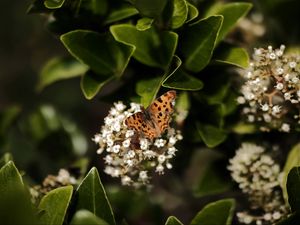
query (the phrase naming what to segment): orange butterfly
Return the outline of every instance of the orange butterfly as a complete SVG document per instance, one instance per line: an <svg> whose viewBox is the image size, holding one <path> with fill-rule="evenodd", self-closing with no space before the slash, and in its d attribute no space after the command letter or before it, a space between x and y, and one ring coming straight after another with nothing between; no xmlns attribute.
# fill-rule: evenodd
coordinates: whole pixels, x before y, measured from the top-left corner
<svg viewBox="0 0 300 225"><path fill-rule="evenodd" d="M176 91L172 90L162 95L150 104L147 108L140 112L138 112L126 118L125 123L128 127L134 129L144 136L150 139L156 138L160 136L168 128L171 117L174 110L174 106L176 95Z"/></svg>

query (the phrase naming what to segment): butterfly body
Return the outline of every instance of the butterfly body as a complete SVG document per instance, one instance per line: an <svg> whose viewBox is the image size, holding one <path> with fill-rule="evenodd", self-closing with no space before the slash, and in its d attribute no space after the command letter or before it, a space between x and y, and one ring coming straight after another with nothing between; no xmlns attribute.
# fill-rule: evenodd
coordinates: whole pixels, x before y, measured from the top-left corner
<svg viewBox="0 0 300 225"><path fill-rule="evenodd" d="M133 128L143 136L148 138L152 140L152 139L160 136L168 128L171 117L174 111L174 103L176 96L176 92L172 90L173 91L169 91L162 95L150 104L146 109L142 109L142 111L134 114L126 118L125 123L129 128Z"/></svg>

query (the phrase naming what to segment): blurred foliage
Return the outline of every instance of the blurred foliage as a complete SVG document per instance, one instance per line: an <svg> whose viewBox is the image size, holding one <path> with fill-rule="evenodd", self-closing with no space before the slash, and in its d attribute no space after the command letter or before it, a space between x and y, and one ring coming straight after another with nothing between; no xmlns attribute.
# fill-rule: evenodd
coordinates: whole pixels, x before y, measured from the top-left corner
<svg viewBox="0 0 300 225"><path fill-rule="evenodd" d="M1 224L33 224L42 222L46 224L120 224L122 220L124 224L207 224L211 221L221 224L237 224L232 214L235 207L240 208L243 203L226 198L236 197L226 166L228 159L243 140L262 142L269 141L280 146L282 150L279 157L284 168L286 184L282 187L294 213L280 224L295 224L299 217L297 188L299 184L298 170L299 160L298 134L287 135L278 133L261 134L250 126L241 123L236 99L239 85L233 68L247 68L249 59L248 52L254 47L262 45L275 45L284 44L294 47L299 43L298 11L300 3L295 0L234 1L182 0L122 0L36 0L31 3L14 1L0 3L4 10L0 23L4 28L11 24L7 31L1 30L0 36L2 41L0 56L1 75L0 80L0 152L3 156L0 161L0 200ZM179 95L176 107L176 112L189 112L185 121L180 121L184 138L179 146L173 170L153 180L153 189L150 193L145 190L134 190L120 186L102 173L102 162L96 154L96 147L90 141L92 135L98 131L111 103L119 99L127 103L133 100L138 101L146 107L158 95L169 89L176 89ZM31 186L41 182L44 177L62 167L66 168L84 178L79 185L58 188L46 194L36 206L31 203L27 183ZM247 14L249 19L259 15L267 32L261 37L251 36L251 31L242 30L239 23ZM85 168L94 165L99 168L100 174L95 167L85 176ZM28 5L28 14L40 14L42 19L38 20L36 16L24 14ZM14 166L13 159L21 172ZM49 32L41 32L45 27Z"/></svg>

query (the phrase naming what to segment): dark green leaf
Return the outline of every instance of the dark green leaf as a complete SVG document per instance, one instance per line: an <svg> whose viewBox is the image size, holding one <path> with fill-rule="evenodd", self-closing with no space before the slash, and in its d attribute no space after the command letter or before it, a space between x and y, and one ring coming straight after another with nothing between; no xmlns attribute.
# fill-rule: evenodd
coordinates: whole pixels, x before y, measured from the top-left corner
<svg viewBox="0 0 300 225"><path fill-rule="evenodd" d="M93 12L94 14L103 16L104 15L107 13L108 7L108 0L87 0L89 1L84 1L84 7L87 8Z"/></svg>
<svg viewBox="0 0 300 225"><path fill-rule="evenodd" d="M62 7L63 3L64 5L65 0L45 0L44 3L45 6L50 9L56 9Z"/></svg>
<svg viewBox="0 0 300 225"><path fill-rule="evenodd" d="M251 134L255 132L256 130L256 126L254 124L250 124L241 122L239 123L238 123L234 126L232 130L236 133L239 134Z"/></svg>
<svg viewBox="0 0 300 225"><path fill-rule="evenodd" d="M207 146L211 148L215 147L221 143L226 139L227 135L227 134L223 129L207 124L203 124L197 123L197 129L199 134L203 141Z"/></svg>
<svg viewBox="0 0 300 225"><path fill-rule="evenodd" d="M116 225L113 213L109 202L103 186L100 179L97 169L93 167L82 181L77 190L77 199L78 199L76 207L78 209L86 209L90 211L95 215L104 220L111 225Z"/></svg>
<svg viewBox="0 0 300 225"><path fill-rule="evenodd" d="M155 99L157 94L159 90L161 85L162 79L161 77L155 77L155 78L144 80L140 80L138 83L137 81L136 92L140 97L141 95L141 100L140 102L145 108Z"/></svg>
<svg viewBox="0 0 300 225"><path fill-rule="evenodd" d="M138 14L138 12L134 7L126 6L128 7L119 8L121 9L116 9L111 12L110 13L104 22L106 24L114 23L115 22L128 18L137 14Z"/></svg>
<svg viewBox="0 0 300 225"><path fill-rule="evenodd" d="M148 29L151 28L152 22L153 24L154 19L145 17L140 19L139 19L136 25L136 29L140 31L143 31Z"/></svg>
<svg viewBox="0 0 300 225"><path fill-rule="evenodd" d="M107 35L101 35L97 33L92 31L82 30L76 30L67 33L61 36L61 40L70 53L76 58L83 63L89 66L93 71L97 73L108 77L112 75L118 76L122 75L128 63L133 52L133 48L124 44L116 42L111 36Z"/></svg>
<svg viewBox="0 0 300 225"><path fill-rule="evenodd" d="M188 8L188 13L187 20L185 22L187 23L193 20L198 17L199 13L197 8L193 5L191 3L187 2Z"/></svg>
<svg viewBox="0 0 300 225"><path fill-rule="evenodd" d="M252 5L251 3L235 2L237 3L219 4L214 4L212 8L207 12L205 16L218 15L222 15L224 18L222 27L220 31L217 39L217 43L224 39L224 38L232 29L236 24L240 18L244 17L248 12L251 9Z"/></svg>
<svg viewBox="0 0 300 225"><path fill-rule="evenodd" d="M44 1L42 0L34 0L33 2L28 8L26 12L27 14L38 13L48 13L52 11L46 7L45 6Z"/></svg>
<svg viewBox="0 0 300 225"><path fill-rule="evenodd" d="M136 8L140 13L140 14L144 16L149 17L155 18L161 15L168 1L169 0L150 0L152 1L146 0L131 0L131 1Z"/></svg>
<svg viewBox="0 0 300 225"><path fill-rule="evenodd" d="M191 225L230 225L231 223L234 210L235 206L235 202L234 199L224 199L209 204L204 207L194 218L190 224Z"/></svg>
<svg viewBox="0 0 300 225"><path fill-rule="evenodd" d="M23 188L23 183L22 178L19 172L12 161L8 161L0 170L0 191L1 195L4 195L4 193L9 192L10 188L14 189L14 187L19 188Z"/></svg>
<svg viewBox="0 0 300 225"><path fill-rule="evenodd" d="M199 72L209 63L212 56L216 41L220 28L222 24L223 18L222 16L212 16L201 20L188 27L184 32L181 38L181 47L182 53L185 59L185 63L184 66L189 70L195 72Z"/></svg>
<svg viewBox="0 0 300 225"><path fill-rule="evenodd" d="M109 224L100 218L96 216L92 213L90 211L86 210L83 209L76 212L70 224L73 225L109 225Z"/></svg>
<svg viewBox="0 0 300 225"><path fill-rule="evenodd" d="M53 225L59 225L63 224L63 223L66 213L68 207L72 196L73 191L73 187L71 186L67 186L65 187L61 187L53 190L46 194L42 199L39 205L40 215L40 220L42 224Z"/></svg>
<svg viewBox="0 0 300 225"><path fill-rule="evenodd" d="M90 100L91 99L96 96L96 95L104 85L116 77L112 76L108 78L105 76L98 75L92 72L93 71L88 71L87 73L82 76L80 85L81 87L81 89L85 97Z"/></svg>
<svg viewBox="0 0 300 225"><path fill-rule="evenodd" d="M172 216L168 217L168 218L165 224L166 225L182 225L184 224L180 222L176 217Z"/></svg>
<svg viewBox="0 0 300 225"><path fill-rule="evenodd" d="M300 143L299 143L293 147L290 151L287 157L284 168L283 169L283 180L282 185L283 195L286 202L287 204L288 202L287 185L287 181L288 175L290 171L293 167L299 167L300 165Z"/></svg>
<svg viewBox="0 0 300 225"><path fill-rule="evenodd" d="M294 213L290 215L288 215L288 217L282 220L281 220L277 223L275 224L278 225L298 225L300 220L300 216L299 213L295 212L297 213Z"/></svg>
<svg viewBox="0 0 300 225"><path fill-rule="evenodd" d="M87 71L88 67L73 58L55 58L51 60L44 66L44 67L41 72L39 81L38 85L38 89L40 90L49 85L55 82L60 80L67 79L75 77L82 75Z"/></svg>
<svg viewBox="0 0 300 225"><path fill-rule="evenodd" d="M219 53L214 58L215 61L219 63L229 64L243 68L247 68L249 65L249 57L247 51L243 48L226 45L226 47L222 48Z"/></svg>
<svg viewBox="0 0 300 225"><path fill-rule="evenodd" d="M13 161L13 158L11 154L9 153L5 153L0 159L0 170L2 167L3 166L10 161Z"/></svg>
<svg viewBox="0 0 300 225"><path fill-rule="evenodd" d="M287 185L288 201L291 208L292 212L300 212L300 197L299 193L300 187L300 167L293 167L290 171L288 175L287 181Z"/></svg>
<svg viewBox="0 0 300 225"><path fill-rule="evenodd" d="M187 19L188 13L188 6L186 0L174 0L174 6L173 13L171 21L171 27L174 29L176 29L180 27L184 24Z"/></svg>
<svg viewBox="0 0 300 225"><path fill-rule="evenodd" d="M5 134L18 115L19 115L21 111L21 107L17 105L13 105L9 107L8 107L0 113L0 136Z"/></svg>
<svg viewBox="0 0 300 225"><path fill-rule="evenodd" d="M164 31L159 33L153 28L142 31L137 30L135 26L127 24L122 24L120 25L114 25L110 27L110 30L115 39L120 42L133 47L135 50L133 54L133 57L145 65L162 68L166 68L170 63L175 51L177 44L178 35L174 32Z"/></svg>
<svg viewBox="0 0 300 225"><path fill-rule="evenodd" d="M186 185L192 188L193 194L197 197L202 197L208 195L216 194L221 193L229 189L232 184L226 180L223 175L219 170L218 165L224 160L224 156L219 152L215 151L211 149L201 149L201 151L196 151L192 156L192 160L189 167L187 171L187 176L186 180L188 184Z"/></svg>

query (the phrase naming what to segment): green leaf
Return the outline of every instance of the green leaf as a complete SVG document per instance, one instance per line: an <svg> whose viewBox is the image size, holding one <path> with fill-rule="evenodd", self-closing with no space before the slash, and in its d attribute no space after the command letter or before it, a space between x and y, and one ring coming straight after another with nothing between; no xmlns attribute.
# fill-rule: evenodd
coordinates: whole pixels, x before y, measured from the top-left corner
<svg viewBox="0 0 300 225"><path fill-rule="evenodd" d="M180 222L177 218L173 216L169 216L165 224L166 225L182 225L184 224Z"/></svg>
<svg viewBox="0 0 300 225"><path fill-rule="evenodd" d="M152 102L153 102L159 90L161 85L162 79L161 77L156 77L154 78L153 78L145 80L141 80L137 82L136 88L136 92L141 98L141 99L140 103L146 108Z"/></svg>
<svg viewBox="0 0 300 225"><path fill-rule="evenodd" d="M35 217L28 193L28 192L25 188L23 183L22 178L19 172L12 161L8 161L0 170L0 212L1 224L12 224L10 225L19 224L36 224L36 217Z"/></svg>
<svg viewBox="0 0 300 225"><path fill-rule="evenodd" d="M207 205L195 216L190 224L191 225L230 225L232 220L234 210L235 206L235 200L233 199L224 199L209 204Z"/></svg>
<svg viewBox="0 0 300 225"><path fill-rule="evenodd" d="M143 18L142 18L137 21L136 28L137 30L142 31L146 30L150 28L151 28L152 22L153 24L154 19L145 17Z"/></svg>
<svg viewBox="0 0 300 225"><path fill-rule="evenodd" d="M293 167L290 171L288 175L287 181L287 185L288 201L292 212L300 212L300 197L299 193L300 187L300 167Z"/></svg>
<svg viewBox="0 0 300 225"><path fill-rule="evenodd" d="M61 187L53 190L48 193L42 198L38 208L39 208L40 212L40 220L42 224L53 225L59 225L63 224L64 219L72 196L73 191L73 187L71 186L64 186L66 187Z"/></svg>
<svg viewBox="0 0 300 225"><path fill-rule="evenodd" d="M214 126L207 124L203 124L197 123L197 130L204 143L209 147L211 148L215 147L221 143L226 139L227 135L227 134L224 130Z"/></svg>
<svg viewBox="0 0 300 225"><path fill-rule="evenodd" d="M188 13L188 6L186 0L174 0L174 6L173 13L171 21L171 27L174 29L176 29L180 27L184 24L187 19Z"/></svg>
<svg viewBox="0 0 300 225"><path fill-rule="evenodd" d="M89 66L93 71L97 73L108 77L112 75L118 76L122 75L128 63L133 52L133 48L124 44L116 42L111 36L107 35L101 35L97 33L92 31L82 30L75 30L62 35L60 38L63 43L70 53L81 62Z"/></svg>
<svg viewBox="0 0 300 225"><path fill-rule="evenodd" d="M105 19L104 24L108 24L116 22L130 17L138 14L138 10L133 7L129 6L125 7L124 7L117 9L113 9L115 10L111 11L107 18Z"/></svg>
<svg viewBox="0 0 300 225"><path fill-rule="evenodd" d="M300 143L299 143L293 147L290 151L287 157L284 168L283 169L283 179L281 185L283 191L283 195L286 202L287 204L288 202L287 183L288 175L293 167L299 167L300 165Z"/></svg>
<svg viewBox="0 0 300 225"><path fill-rule="evenodd" d="M193 20L198 17L199 13L197 8L193 5L191 3L187 2L188 10L188 14L187 18L185 22L187 23Z"/></svg>
<svg viewBox="0 0 300 225"><path fill-rule="evenodd" d="M90 0L82 2L82 0L81 1L81 5L83 2L83 7L88 9L92 11L94 14L104 16L107 12L108 8L108 4L107 0Z"/></svg>
<svg viewBox="0 0 300 225"><path fill-rule="evenodd" d="M197 151L193 154L189 168L188 167L187 186L192 187L193 194L197 197L201 197L209 195L218 194L223 192L229 189L232 184L226 180L223 175L219 170L218 166L224 159L224 155L212 149L201 149L201 151ZM192 176L189 174L194 174Z"/></svg>
<svg viewBox="0 0 300 225"><path fill-rule="evenodd" d="M249 65L249 57L247 51L243 48L232 46L226 45L226 46L220 49L219 54L217 54L214 58L215 61L219 63L229 64L243 68L247 68Z"/></svg>
<svg viewBox="0 0 300 225"><path fill-rule="evenodd" d="M12 157L11 153L4 153L4 154L0 159L0 169L7 163L10 161L13 161L13 155Z"/></svg>
<svg viewBox="0 0 300 225"><path fill-rule="evenodd" d="M135 26L127 24L123 24L119 25L114 25L110 27L110 30L115 39L120 42L130 46L135 49L133 56L135 59L146 65L156 67L162 68L166 68L170 63L175 51L177 44L178 35L176 33L167 31L163 31L159 33L152 27L149 29L142 31L137 30Z"/></svg>
<svg viewBox="0 0 300 225"><path fill-rule="evenodd" d="M21 107L17 105L13 105L6 108L6 109L1 112L0 113L0 136L5 134L11 125L15 120L18 115L19 115L21 111Z"/></svg>
<svg viewBox="0 0 300 225"><path fill-rule="evenodd" d="M70 224L73 225L109 225L107 222L96 216L92 213L90 211L86 210L83 209L76 212Z"/></svg>
<svg viewBox="0 0 300 225"><path fill-rule="evenodd" d="M92 72L93 71L88 71L87 73L82 76L80 85L81 87L81 89L86 99L90 99L89 100L95 97L96 95L104 85L116 77L113 76L108 78L104 76L98 75Z"/></svg>
<svg viewBox="0 0 300 225"><path fill-rule="evenodd" d="M189 70L195 72L199 72L209 63L212 56L216 41L220 28L222 24L223 18L222 16L211 16L211 17L203 19L193 24L186 29L183 34L181 38L181 47L182 53L185 59L185 63L184 66Z"/></svg>
<svg viewBox="0 0 300 225"><path fill-rule="evenodd" d="M152 1L146 0L131 0L132 3L140 13L142 16L155 18L161 15L168 1L169 0L150 0Z"/></svg>
<svg viewBox="0 0 300 225"><path fill-rule="evenodd" d="M212 8L207 12L205 16L218 15L222 15L224 18L221 30L220 31L217 39L217 43L224 39L224 38L234 27L240 18L244 17L249 11L253 5L250 3L234 2L236 3L220 4L214 4Z"/></svg>
<svg viewBox="0 0 300 225"><path fill-rule="evenodd" d="M45 87L57 81L65 79L68 79L79 76L83 74L88 70L87 66L79 62L73 58L55 58L51 60L43 67L43 68L40 74L38 86L38 89L41 90Z"/></svg>
<svg viewBox="0 0 300 225"><path fill-rule="evenodd" d="M251 124L240 122L238 123L234 126L232 130L236 133L241 135L246 134L253 134L256 130L256 126L253 124Z"/></svg>
<svg viewBox="0 0 300 225"><path fill-rule="evenodd" d="M45 0L44 3L45 7L47 7L49 9L54 9L61 8L65 1L66 0Z"/></svg>
<svg viewBox="0 0 300 225"><path fill-rule="evenodd" d="M179 69L169 76L164 80L162 85L165 87L173 89L184 90L194 91L202 89L203 85L202 81L188 74L184 71L181 69Z"/></svg>
<svg viewBox="0 0 300 225"><path fill-rule="evenodd" d="M202 81L188 74L180 68L182 63L181 59L177 56L175 55L173 59L172 65L174 68L170 70L169 74L163 81L162 86L173 89L184 90L188 90L193 91L202 89L203 85Z"/></svg>
<svg viewBox="0 0 300 225"><path fill-rule="evenodd" d="M93 167L86 176L81 183L78 188L76 192L78 201L76 207L78 209L86 209L90 211L95 215L104 220L111 225L116 225L113 213L109 202L103 186L100 179L97 169Z"/></svg>

